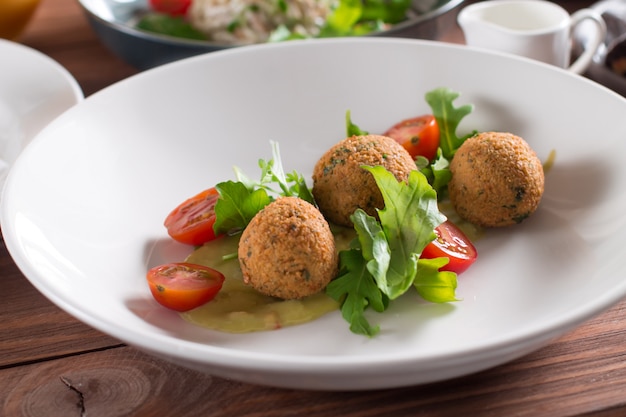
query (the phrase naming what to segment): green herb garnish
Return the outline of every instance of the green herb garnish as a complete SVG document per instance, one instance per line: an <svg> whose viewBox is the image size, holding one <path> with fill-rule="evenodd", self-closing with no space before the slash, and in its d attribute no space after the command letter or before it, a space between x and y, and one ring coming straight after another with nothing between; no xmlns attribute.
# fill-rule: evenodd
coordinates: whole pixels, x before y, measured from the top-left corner
<svg viewBox="0 0 626 417"><path fill-rule="evenodd" d="M457 137L457 129L462 119L467 115L473 111L473 105L469 104L456 108L453 103L460 94L449 89L445 88L438 88L429 92L425 95L425 99L430 106L440 131L440 147L442 151L442 156L451 161L456 151L468 137L472 136L474 133L461 137Z"/></svg>
<svg viewBox="0 0 626 417"><path fill-rule="evenodd" d="M390 301L399 297L413 286L425 300L437 302L455 301L456 273L438 271L438 267L446 264L448 259L421 261L420 256L422 251L436 236L433 230L447 218L439 212L437 205L437 194L429 184L425 176L418 171L412 171L407 182L399 181L383 167L363 167L373 175L383 195L385 208L378 211L379 221L359 209L351 216L358 238L354 248L340 254L340 275L327 286L326 293L341 303L342 316L348 321L353 332L373 337L379 330L377 326L371 326L363 314L368 306L379 312L384 311Z"/></svg>
<svg viewBox="0 0 626 417"><path fill-rule="evenodd" d="M346 123L346 133L347 137L366 135L370 134L369 133L369 132L363 130L358 126L352 122L351 118L351 114L349 110L346 113L345 119Z"/></svg>
<svg viewBox="0 0 626 417"><path fill-rule="evenodd" d="M186 19L180 16L176 17L170 15L158 13L148 13L141 18L137 24L137 28L142 30L164 35L195 40L206 40L206 36L191 26Z"/></svg>
<svg viewBox="0 0 626 417"><path fill-rule="evenodd" d="M285 173L283 169L278 143L271 141L273 158L268 161L261 159L257 162L261 170L261 180L253 180L248 177L238 168L234 167L237 181L227 181L216 184L216 188L220 196L215 206L216 220L214 226L214 233L219 234L227 233L232 234L241 232L258 212L277 197L282 196L295 196L315 205L314 199L303 176L297 172Z"/></svg>

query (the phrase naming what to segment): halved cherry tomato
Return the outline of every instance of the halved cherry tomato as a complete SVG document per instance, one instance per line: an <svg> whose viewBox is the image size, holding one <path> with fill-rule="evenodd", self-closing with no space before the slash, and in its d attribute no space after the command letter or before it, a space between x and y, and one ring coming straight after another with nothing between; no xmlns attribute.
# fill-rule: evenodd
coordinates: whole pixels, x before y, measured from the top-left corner
<svg viewBox="0 0 626 417"><path fill-rule="evenodd" d="M150 5L152 9L158 12L165 13L174 16L185 15L187 11L191 4L192 0L149 0Z"/></svg>
<svg viewBox="0 0 626 417"><path fill-rule="evenodd" d="M386 131L383 135L393 138L405 148L413 158L419 155L423 156L430 161L435 158L437 150L439 146L440 136L439 128L433 115L425 115L401 121Z"/></svg>
<svg viewBox="0 0 626 417"><path fill-rule="evenodd" d="M221 288L225 278L219 271L200 265L189 263L170 263L150 269L147 273L147 279L152 294L156 301L167 308L181 312L187 311L200 306L212 300L217 294Z"/></svg>
<svg viewBox="0 0 626 417"><path fill-rule="evenodd" d="M474 263L477 257L477 252L474 246L464 233L452 222L446 221L437 227L435 231L437 238L424 248L421 256L426 259L430 259L440 257L448 257L450 262L439 270L456 272L458 274L462 273Z"/></svg>
<svg viewBox="0 0 626 417"><path fill-rule="evenodd" d="M216 238L213 228L215 221L215 206L220 195L215 188L210 188L186 200L173 210L165 219L164 224L167 229L169 235L176 241L186 244L198 246Z"/></svg>

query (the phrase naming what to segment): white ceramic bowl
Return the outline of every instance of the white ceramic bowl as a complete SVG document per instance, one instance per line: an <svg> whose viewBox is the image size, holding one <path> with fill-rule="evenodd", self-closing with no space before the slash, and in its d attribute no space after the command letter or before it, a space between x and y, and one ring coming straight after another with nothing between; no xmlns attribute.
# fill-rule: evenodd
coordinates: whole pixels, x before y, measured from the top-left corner
<svg viewBox="0 0 626 417"><path fill-rule="evenodd" d="M586 79L538 62L453 45L402 39L361 38L297 42L232 49L177 62L148 71L94 94L53 122L24 151L10 173L1 206L2 232L11 255L34 286L58 306L93 327L146 352L201 371L237 380L283 387L332 390L387 388L437 381L486 369L529 353L613 305L626 295L624 232L626 166L624 162L626 99ZM225 334L196 327L160 307L151 297L144 276L147 268L168 261L182 260L192 249L170 241L161 223L169 211L182 200L219 181L233 178L233 164L252 174L259 158L270 158L269 140L279 141L286 171L297 169L307 176L324 151L343 137L346 109L361 128L378 133L401 119L429 112L424 93L441 85L462 93L455 105L473 103L476 109L464 121L459 130L506 130L523 136L544 160L555 149L556 162L547 175L545 195L538 212L519 226L489 232L476 243L479 261L459 279L459 303L438 305L421 302L411 295L399 299L388 312L368 316L383 329L372 339L352 334L338 312L304 325L245 335Z"/></svg>

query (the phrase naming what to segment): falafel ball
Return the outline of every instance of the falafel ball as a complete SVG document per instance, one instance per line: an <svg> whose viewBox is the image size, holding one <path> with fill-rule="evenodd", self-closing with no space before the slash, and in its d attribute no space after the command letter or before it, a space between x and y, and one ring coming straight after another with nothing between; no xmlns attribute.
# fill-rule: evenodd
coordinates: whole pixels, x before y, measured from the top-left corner
<svg viewBox="0 0 626 417"><path fill-rule="evenodd" d="M535 212L544 193L544 173L542 164L534 151L523 138L510 133L492 132L484 132L467 139L457 151L450 165L452 178L448 186L450 200L459 216L474 224L485 227L501 227L519 223Z"/></svg>
<svg viewBox="0 0 626 417"><path fill-rule="evenodd" d="M370 215L377 217L376 209L384 209L384 200L371 173L363 169L362 166L383 166L396 177L397 181L406 181L410 172L416 169L415 162L406 149L393 139L385 136L375 135L366 135L349 137L332 146L316 163L313 174L313 185L312 192L320 210L329 221L342 226L353 227L350 217L358 207Z"/></svg>
<svg viewBox="0 0 626 417"><path fill-rule="evenodd" d="M294 197L282 197L269 204L255 216L244 230L239 243L238 254L244 282L263 294L284 299L299 299L320 292L338 273L338 256L333 235L327 222L317 208L302 199Z"/></svg>

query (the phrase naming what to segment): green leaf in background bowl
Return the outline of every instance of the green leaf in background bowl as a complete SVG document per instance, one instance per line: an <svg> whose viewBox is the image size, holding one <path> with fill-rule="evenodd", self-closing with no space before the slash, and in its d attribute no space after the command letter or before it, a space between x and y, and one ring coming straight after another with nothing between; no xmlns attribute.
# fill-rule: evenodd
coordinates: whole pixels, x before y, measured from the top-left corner
<svg viewBox="0 0 626 417"><path fill-rule="evenodd" d="M205 35L195 29L182 17L175 17L159 13L149 13L141 18L137 25L138 29L155 33L188 39L203 40L207 40Z"/></svg>

